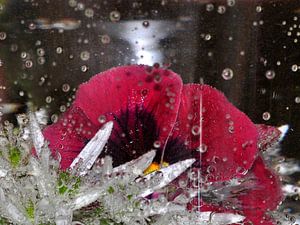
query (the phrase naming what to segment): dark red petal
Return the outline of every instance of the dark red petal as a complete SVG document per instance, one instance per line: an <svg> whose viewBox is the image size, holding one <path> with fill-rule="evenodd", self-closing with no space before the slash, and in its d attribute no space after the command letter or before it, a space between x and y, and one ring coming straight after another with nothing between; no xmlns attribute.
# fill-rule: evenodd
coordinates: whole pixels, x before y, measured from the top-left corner
<svg viewBox="0 0 300 225"><path fill-rule="evenodd" d="M262 124L258 124L256 125L258 132L258 145L259 149L263 151L267 149L272 146L279 141L281 133L280 130L275 127Z"/></svg>
<svg viewBox="0 0 300 225"><path fill-rule="evenodd" d="M45 137L49 142L49 146L54 156L57 153L59 153L61 157L61 169L65 169L69 167L73 160L84 146L88 140L92 138L98 129L96 126L91 123L80 108L72 106L68 111L64 113L62 118L59 119L59 121L52 125L47 127L42 131Z"/></svg>
<svg viewBox="0 0 300 225"><path fill-rule="evenodd" d="M247 116L231 104L222 93L207 85L188 84L184 86L176 125L173 131L172 139L179 139L183 141L188 149L195 151L200 149L203 153L201 154L201 163L202 175L206 176L208 181L227 180L234 177L238 174L242 174L246 171L251 168L257 153L257 130L255 126ZM202 113L202 124L200 122L200 113ZM200 133L203 136L200 138ZM202 126L202 133L200 128ZM199 153L197 157L200 157Z"/></svg>
<svg viewBox="0 0 300 225"><path fill-rule="evenodd" d="M163 148L172 129L176 120L179 105L182 86L181 78L176 74L166 69L134 65L114 68L94 76L89 82L80 85L74 102L72 108L79 110L80 108L80 113L71 111L63 115L62 120L46 129L44 133L51 144L51 149L57 150L68 159L67 163L63 162L63 168L69 165L85 144L106 121L114 121L114 126L112 134L107 146L106 154L112 154L114 165L123 163L148 151L155 146L161 149ZM76 127L72 128L72 132L62 140L58 139L61 135L64 122L67 115L75 116L72 114L76 114L76 122L85 129L89 122L93 128L89 137L81 134L75 135L73 133ZM58 148L63 145L63 151Z"/></svg>
<svg viewBox="0 0 300 225"><path fill-rule="evenodd" d="M241 194L238 198L242 205L243 211L246 216L250 218L256 218L259 212L265 212L275 210L279 204L283 199L283 194L281 188L281 184L279 178L276 174L266 167L261 157L258 157L254 163L252 168L243 179L252 179L253 184L253 188L250 188L245 194Z"/></svg>
<svg viewBox="0 0 300 225"><path fill-rule="evenodd" d="M153 68L146 66L141 66L133 65L114 68L94 76L90 81L80 86L75 99L74 105L82 109L87 117L91 120L93 124L101 126L100 117L106 118L106 121L115 120L114 116L119 116L123 112L129 112L127 120L134 133L134 124L136 113L130 113L131 112L142 111L150 114L154 117L156 124L159 129L159 135L158 139L160 146L164 146L171 130L172 130L176 119L180 101L180 96L182 87L182 83L181 79L178 75L171 71L160 68ZM116 120L114 125L118 126ZM149 151L149 148L144 151Z"/></svg>

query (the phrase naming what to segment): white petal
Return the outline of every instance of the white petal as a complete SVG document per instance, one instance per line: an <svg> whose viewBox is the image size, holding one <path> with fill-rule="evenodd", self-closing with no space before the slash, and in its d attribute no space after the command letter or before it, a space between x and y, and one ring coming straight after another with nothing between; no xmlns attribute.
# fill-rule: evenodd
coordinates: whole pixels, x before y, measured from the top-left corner
<svg viewBox="0 0 300 225"><path fill-rule="evenodd" d="M145 197L149 195L155 191L165 186L171 182L176 178L188 168L195 162L195 159L189 159L182 161L161 169L159 170L155 173L151 173L145 176L144 178L148 180L150 180L157 177L158 175L162 174L163 177L153 186L148 187L141 192L139 196L140 197Z"/></svg>
<svg viewBox="0 0 300 225"><path fill-rule="evenodd" d="M152 150L150 151L136 159L121 165L113 169L113 173L124 172L131 172L135 175L140 175L149 167L155 156L156 152L155 150Z"/></svg>
<svg viewBox="0 0 300 225"><path fill-rule="evenodd" d="M281 125L283 126L278 127L278 129L281 133L279 140L280 141L282 141L285 136L287 133L289 129L289 125L287 124L285 125Z"/></svg>
<svg viewBox="0 0 300 225"><path fill-rule="evenodd" d="M70 166L70 169L77 174L77 173L82 176L86 174L89 169L91 168L98 157L101 153L110 136L113 126L113 122L110 121L104 125L88 143L80 153L74 160Z"/></svg>
<svg viewBox="0 0 300 225"><path fill-rule="evenodd" d="M29 114L30 132L37 155L40 156L42 149L43 145L45 144L45 140L39 125L35 116L34 113L30 112Z"/></svg>

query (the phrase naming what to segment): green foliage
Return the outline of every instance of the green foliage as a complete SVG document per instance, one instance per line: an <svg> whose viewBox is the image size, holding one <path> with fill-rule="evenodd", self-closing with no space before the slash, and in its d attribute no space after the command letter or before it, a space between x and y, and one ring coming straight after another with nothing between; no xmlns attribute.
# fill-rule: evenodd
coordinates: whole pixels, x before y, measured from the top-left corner
<svg viewBox="0 0 300 225"><path fill-rule="evenodd" d="M34 203L30 200L27 205L25 209L26 211L26 213L28 217L31 221L34 221L35 211L35 207Z"/></svg>
<svg viewBox="0 0 300 225"><path fill-rule="evenodd" d="M17 147L13 146L14 147L10 147L8 153L9 160L12 166L15 168L19 166L21 159L21 152Z"/></svg>
<svg viewBox="0 0 300 225"><path fill-rule="evenodd" d="M64 171L59 174L57 185L58 185L58 190L59 194L63 194L62 195L67 193L70 194L75 194L78 190L81 182L80 177L75 176L65 171Z"/></svg>

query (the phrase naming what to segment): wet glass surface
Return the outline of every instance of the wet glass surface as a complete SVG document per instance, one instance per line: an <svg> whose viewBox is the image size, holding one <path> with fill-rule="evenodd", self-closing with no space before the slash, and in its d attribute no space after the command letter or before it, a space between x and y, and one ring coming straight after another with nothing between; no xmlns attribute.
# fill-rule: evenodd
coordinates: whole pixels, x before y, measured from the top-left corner
<svg viewBox="0 0 300 225"><path fill-rule="evenodd" d="M300 30L300 2L296 0L277 1L217 0L177 0L133 1L115 0L109 1L51 0L0 0L0 103L2 107L2 121L8 119L16 123L15 114L27 111L29 101L39 108L46 108L49 116L49 124L57 121L60 114L66 111L73 101L78 85L96 74L112 67L130 64L143 64L152 66L156 63L169 68L179 74L185 83L201 83L208 84L223 92L230 102L247 115L256 124L266 124L274 126L289 125L289 131L281 143L282 153L286 158L300 159ZM292 198L286 203L285 208L291 206L291 212L299 212L299 203ZM292 184L299 184L299 171L289 178Z"/></svg>

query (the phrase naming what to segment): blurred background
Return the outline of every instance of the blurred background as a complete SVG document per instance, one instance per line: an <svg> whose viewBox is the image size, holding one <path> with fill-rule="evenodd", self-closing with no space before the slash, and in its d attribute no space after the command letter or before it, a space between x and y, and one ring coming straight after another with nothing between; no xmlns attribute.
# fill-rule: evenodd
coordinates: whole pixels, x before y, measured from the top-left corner
<svg viewBox="0 0 300 225"><path fill-rule="evenodd" d="M115 66L127 64L145 64L152 65L156 63L166 66L180 74L185 82L203 82L211 85L224 92L231 102L250 117L256 123L263 123L277 126L288 124L290 129L282 144L283 151L286 156L300 159L300 7L300 0L142 0L0 0L0 102L4 119L14 120L14 116L4 113L13 107L18 108L19 112L26 111L26 102L32 102L39 107L46 107L49 112L49 123L56 121L60 113L64 112L73 100L77 86L95 74Z"/></svg>

